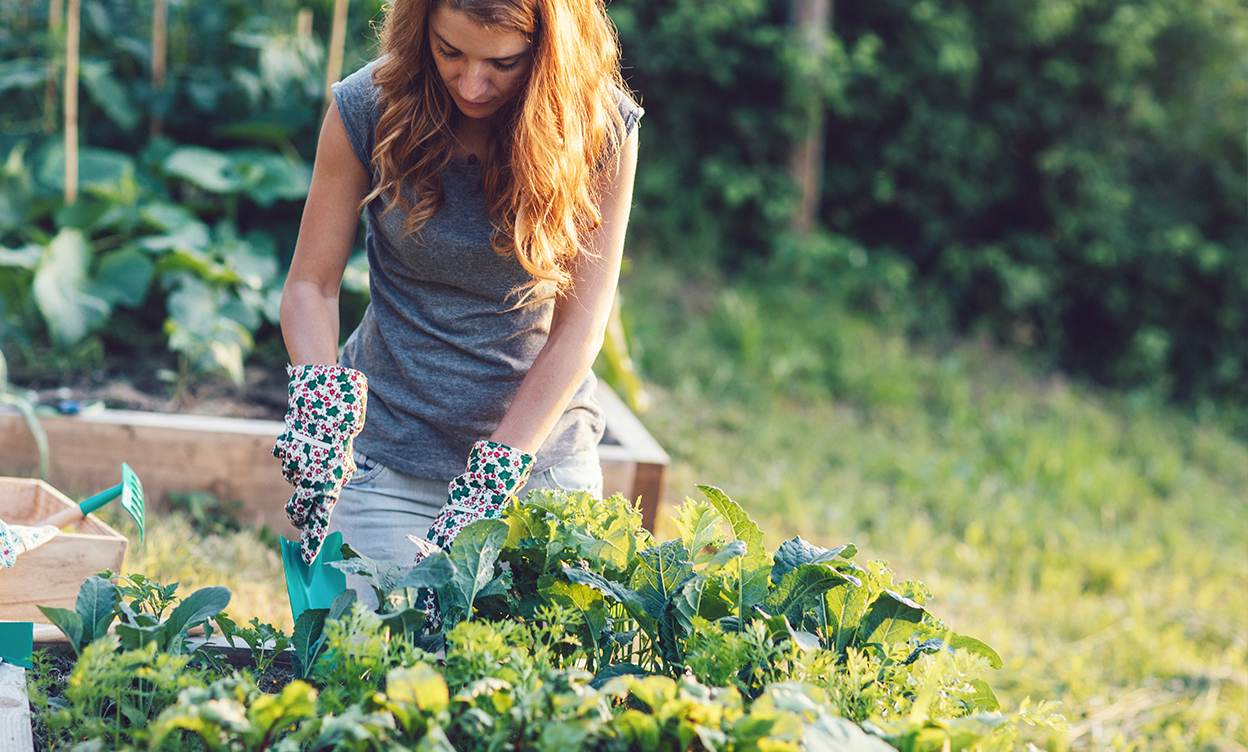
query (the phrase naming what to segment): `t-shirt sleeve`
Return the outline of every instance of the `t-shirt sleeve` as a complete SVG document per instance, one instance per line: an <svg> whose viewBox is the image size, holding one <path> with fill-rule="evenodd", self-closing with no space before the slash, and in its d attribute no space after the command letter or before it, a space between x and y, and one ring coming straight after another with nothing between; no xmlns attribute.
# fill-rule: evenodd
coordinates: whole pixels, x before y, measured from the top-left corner
<svg viewBox="0 0 1248 752"><path fill-rule="evenodd" d="M627 139L638 124L645 111L642 107L636 105L620 88L613 88L612 92L622 120L623 132L621 142Z"/></svg>
<svg viewBox="0 0 1248 752"><path fill-rule="evenodd" d="M375 140L375 129L381 113L380 104L380 88L373 85L372 74L380 60L376 60L331 86L332 93L353 151L366 170L372 175L372 157Z"/></svg>
<svg viewBox="0 0 1248 752"><path fill-rule="evenodd" d="M618 154L620 147L630 136L637 127L640 119L645 112L643 108L635 104L627 94L618 88L613 87L612 92L621 120L622 131L617 138L609 139L601 158L598 162L597 169L601 170Z"/></svg>

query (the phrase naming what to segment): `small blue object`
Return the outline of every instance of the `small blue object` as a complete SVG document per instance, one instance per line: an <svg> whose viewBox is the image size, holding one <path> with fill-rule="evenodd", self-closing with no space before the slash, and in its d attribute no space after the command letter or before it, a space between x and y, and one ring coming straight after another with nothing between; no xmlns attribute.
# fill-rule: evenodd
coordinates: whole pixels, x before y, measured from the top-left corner
<svg viewBox="0 0 1248 752"><path fill-rule="evenodd" d="M0 622L0 662L7 662L26 669L32 669L33 665L30 659L33 653L33 622Z"/></svg>
<svg viewBox="0 0 1248 752"><path fill-rule="evenodd" d="M81 412L82 404L78 400L63 399L56 404L55 408L59 413L67 415L75 415Z"/></svg>

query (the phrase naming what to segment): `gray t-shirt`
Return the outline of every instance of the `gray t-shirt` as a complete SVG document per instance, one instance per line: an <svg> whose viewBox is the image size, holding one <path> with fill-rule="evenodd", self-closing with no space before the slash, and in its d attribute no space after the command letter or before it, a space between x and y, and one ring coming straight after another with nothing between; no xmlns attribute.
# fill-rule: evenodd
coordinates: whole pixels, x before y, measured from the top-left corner
<svg viewBox="0 0 1248 752"><path fill-rule="evenodd" d="M382 218L386 200L375 198L365 209L371 300L362 321L345 344L340 364L363 371L370 381L365 427L355 441L355 448L389 467L418 476L448 480L463 472L472 443L493 433L549 334L554 301L554 285L541 282L527 296L514 291L532 279L515 258L500 256L490 245L491 230L479 166L453 163L441 173L444 203L416 236L403 237L406 214L397 208ZM582 382L536 457L534 472L540 472L598 444L604 429L603 413L593 398L596 381L591 371ZM334 97L354 153L375 181L371 162L381 89L372 86L373 62L333 86ZM627 133L632 131L643 112L620 94L618 98Z"/></svg>

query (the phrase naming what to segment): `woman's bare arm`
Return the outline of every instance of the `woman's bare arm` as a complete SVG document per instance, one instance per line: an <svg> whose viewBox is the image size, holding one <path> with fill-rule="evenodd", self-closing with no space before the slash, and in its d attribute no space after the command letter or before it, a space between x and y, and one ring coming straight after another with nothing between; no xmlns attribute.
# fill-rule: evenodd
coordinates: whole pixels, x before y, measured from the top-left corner
<svg viewBox="0 0 1248 752"><path fill-rule="evenodd" d="M370 180L367 172L354 154L336 105L331 102L320 133L310 189L302 217L294 254L283 290L280 313L283 337L292 365L336 364L338 356L339 326L339 292L344 271L352 251L360 220L359 203L368 192Z"/></svg>
<svg viewBox="0 0 1248 752"><path fill-rule="evenodd" d="M590 253L581 253L571 270L572 281L569 290L556 301L549 337L523 381L508 411L491 437L494 441L533 453L543 444L592 365L601 347L617 285L631 203L637 155L638 134L635 128L622 147L620 157L602 177L604 184L601 207L602 223L590 239Z"/></svg>

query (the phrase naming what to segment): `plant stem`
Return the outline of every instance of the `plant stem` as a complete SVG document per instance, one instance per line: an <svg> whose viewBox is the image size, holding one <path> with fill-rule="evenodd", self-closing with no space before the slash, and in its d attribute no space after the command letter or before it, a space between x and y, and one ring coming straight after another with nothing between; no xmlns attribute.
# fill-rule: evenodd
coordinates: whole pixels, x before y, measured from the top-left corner
<svg viewBox="0 0 1248 752"><path fill-rule="evenodd" d="M56 77L57 63L56 58L59 51L56 44L56 40L60 32L63 20L64 10L64 0L50 0L48 17L49 43L50 47L45 88L44 109L44 131L51 134L54 130L56 121Z"/></svg>

